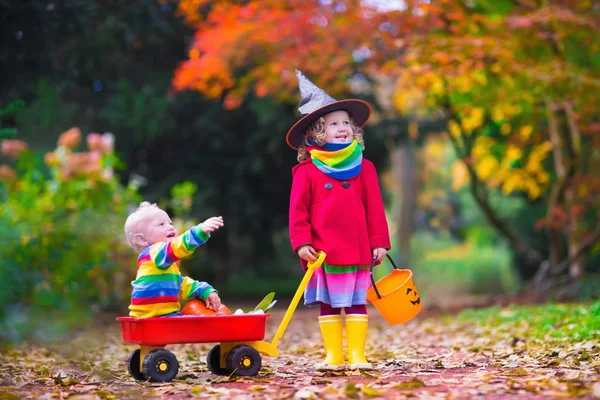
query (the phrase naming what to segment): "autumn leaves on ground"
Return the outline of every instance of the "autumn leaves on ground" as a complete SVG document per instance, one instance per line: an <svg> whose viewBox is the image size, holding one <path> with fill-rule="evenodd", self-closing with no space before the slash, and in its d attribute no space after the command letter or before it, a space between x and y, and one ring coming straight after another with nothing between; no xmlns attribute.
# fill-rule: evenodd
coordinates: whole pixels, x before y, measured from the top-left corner
<svg viewBox="0 0 600 400"><path fill-rule="evenodd" d="M257 377L247 378L217 376L209 372L204 358L213 344L191 344L169 346L180 362L179 375L170 383L136 382L128 375L125 362L135 346L123 345L118 324L112 318L76 333L68 340L55 344L11 346L3 349L0 361L0 398L127 398L135 398L153 396L175 398L203 397L238 398L465 398L548 398L565 397L600 398L600 347L597 342L600 332L600 301L591 304L526 306L467 311L457 315L433 315L426 310L407 324L396 326L388 325L374 308L369 308L370 320L368 354L376 369L366 372L351 371L330 373L316 372L313 365L324 356L317 320L317 311L301 307L296 311L288 328L279 344L280 358L264 357L262 371ZM269 319L265 340L270 341L283 315L282 308L273 310Z"/></svg>

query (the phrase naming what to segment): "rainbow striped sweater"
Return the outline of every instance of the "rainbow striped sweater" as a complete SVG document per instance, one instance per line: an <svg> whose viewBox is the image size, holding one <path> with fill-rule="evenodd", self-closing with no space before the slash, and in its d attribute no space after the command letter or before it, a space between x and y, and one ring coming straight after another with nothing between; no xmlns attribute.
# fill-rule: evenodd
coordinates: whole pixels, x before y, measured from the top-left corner
<svg viewBox="0 0 600 400"><path fill-rule="evenodd" d="M181 258L191 254L198 247L205 243L211 235L202 232L201 225L196 225L181 235L168 242L159 242L147 247L139 254L137 262L138 268L136 280L132 282L132 298L129 308L131 317L142 318L164 315L180 311L179 299L198 298L205 300L215 289L207 283L194 280L188 277L183 277L180 272L178 262Z"/></svg>

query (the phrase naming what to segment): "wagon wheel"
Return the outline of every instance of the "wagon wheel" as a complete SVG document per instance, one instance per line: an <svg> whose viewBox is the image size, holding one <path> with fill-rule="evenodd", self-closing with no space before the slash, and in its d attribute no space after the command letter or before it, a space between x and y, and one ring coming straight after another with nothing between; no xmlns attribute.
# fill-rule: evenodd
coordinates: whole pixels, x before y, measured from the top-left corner
<svg viewBox="0 0 600 400"><path fill-rule="evenodd" d="M147 380L143 374L140 370L140 349L137 349L131 353L128 359L127 364L128 371L132 377L136 380Z"/></svg>
<svg viewBox="0 0 600 400"><path fill-rule="evenodd" d="M215 374L222 375L228 375L227 369L220 366L220 345L215 345L209 352L207 356L207 364L211 372Z"/></svg>
<svg viewBox="0 0 600 400"><path fill-rule="evenodd" d="M147 354L143 361L142 371L144 376L155 382L167 382L172 380L177 375L179 367L179 364L174 354L169 351L162 349L158 349L152 351Z"/></svg>
<svg viewBox="0 0 600 400"><path fill-rule="evenodd" d="M240 345L235 347L228 353L226 365L227 365L227 372L232 373L238 376L256 376L261 368L262 363L260 355L257 350L250 346L246 345Z"/></svg>

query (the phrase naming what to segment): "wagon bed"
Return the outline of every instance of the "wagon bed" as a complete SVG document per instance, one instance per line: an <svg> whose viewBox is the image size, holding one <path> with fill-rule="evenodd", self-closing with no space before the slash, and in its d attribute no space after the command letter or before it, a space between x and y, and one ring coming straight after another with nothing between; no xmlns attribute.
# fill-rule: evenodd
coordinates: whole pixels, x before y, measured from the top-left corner
<svg viewBox="0 0 600 400"><path fill-rule="evenodd" d="M158 317L144 318L122 317L116 319L120 321L123 340L127 343L149 346L163 346L169 344L227 342L257 341L264 339L266 328L266 319L270 314L245 314L243 315Z"/></svg>

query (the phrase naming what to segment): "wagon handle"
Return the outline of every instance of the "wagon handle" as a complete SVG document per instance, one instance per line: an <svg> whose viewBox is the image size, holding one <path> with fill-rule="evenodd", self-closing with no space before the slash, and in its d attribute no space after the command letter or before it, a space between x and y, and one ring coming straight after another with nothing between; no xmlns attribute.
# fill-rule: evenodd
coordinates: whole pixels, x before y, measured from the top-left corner
<svg viewBox="0 0 600 400"><path fill-rule="evenodd" d="M381 296L377 288L375 283L373 271L374 265L377 259L375 258L374 257L370 265L370 277L372 284L374 290L378 298L381 299ZM388 253L386 256L388 258L392 265L394 269L398 269L395 263Z"/></svg>
<svg viewBox="0 0 600 400"><path fill-rule="evenodd" d="M272 344L276 349L278 341L283 335L294 312L302 296L307 285L315 270L322 265L326 257L326 253L322 251L319 251L319 255L316 261L312 262L308 262L308 267L302 280L288 308L278 329L275 334Z"/></svg>

